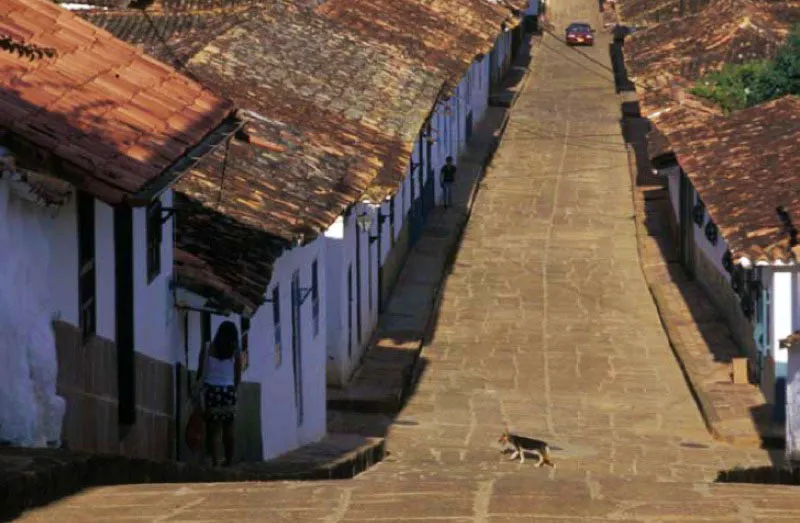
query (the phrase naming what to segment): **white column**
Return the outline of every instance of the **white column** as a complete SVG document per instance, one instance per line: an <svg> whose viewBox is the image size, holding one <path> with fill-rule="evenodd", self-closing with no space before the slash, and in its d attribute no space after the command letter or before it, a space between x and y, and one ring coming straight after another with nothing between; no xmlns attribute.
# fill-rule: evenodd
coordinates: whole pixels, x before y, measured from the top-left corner
<svg viewBox="0 0 800 523"><path fill-rule="evenodd" d="M788 354L787 349L780 347L779 341L788 337L792 332L792 324L794 315L792 307L793 301L792 273L788 271L775 271L773 275L773 288L772 311L773 335L769 338L774 340L775 358L775 363L784 363L788 361Z"/></svg>
<svg viewBox="0 0 800 523"><path fill-rule="evenodd" d="M794 336L793 339L784 339L781 350L786 351L788 362L787 368L786 395L786 453L787 459L794 461L800 461L800 336Z"/></svg>

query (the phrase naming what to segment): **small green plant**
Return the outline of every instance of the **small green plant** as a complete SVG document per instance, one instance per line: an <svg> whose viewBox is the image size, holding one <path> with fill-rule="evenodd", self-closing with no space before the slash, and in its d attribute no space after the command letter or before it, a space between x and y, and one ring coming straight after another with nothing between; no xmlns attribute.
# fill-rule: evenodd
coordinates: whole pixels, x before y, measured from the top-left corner
<svg viewBox="0 0 800 523"><path fill-rule="evenodd" d="M772 60L758 60L741 64L727 64L719 71L713 72L698 80L688 92L710 100L720 106L724 111L729 112L753 106L787 94L800 94L800 27L796 27Z"/></svg>

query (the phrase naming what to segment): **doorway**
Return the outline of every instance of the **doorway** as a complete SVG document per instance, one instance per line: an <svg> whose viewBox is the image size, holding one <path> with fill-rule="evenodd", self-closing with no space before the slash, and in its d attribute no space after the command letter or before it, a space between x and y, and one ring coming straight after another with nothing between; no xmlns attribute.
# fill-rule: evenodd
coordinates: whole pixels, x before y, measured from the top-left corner
<svg viewBox="0 0 800 523"><path fill-rule="evenodd" d="M294 376L294 392L297 420L297 426L303 425L304 408L302 368L301 310L301 291L300 286L299 271L293 272L291 287L291 317L292 339L293 372Z"/></svg>
<svg viewBox="0 0 800 523"><path fill-rule="evenodd" d="M694 279L694 222L693 218L694 196L693 188L686 174L681 169L679 187L680 216L679 233L679 242L680 260L688 279Z"/></svg>
<svg viewBox="0 0 800 523"><path fill-rule="evenodd" d="M347 311L347 343L348 357L352 359L353 333L353 282L353 277L352 264L349 264L347 274L347 285L348 289L347 293L348 297L347 304L348 302Z"/></svg>

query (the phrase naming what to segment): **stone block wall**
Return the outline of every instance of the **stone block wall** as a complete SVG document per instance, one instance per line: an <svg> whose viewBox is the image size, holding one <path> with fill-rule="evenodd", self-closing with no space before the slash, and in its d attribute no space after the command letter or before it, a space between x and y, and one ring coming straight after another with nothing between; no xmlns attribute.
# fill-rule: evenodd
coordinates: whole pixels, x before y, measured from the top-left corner
<svg viewBox="0 0 800 523"><path fill-rule="evenodd" d="M84 451L120 454L132 457L156 459L171 459L174 454L174 381L172 365L158 361L138 353L135 357L136 391L136 425L121 428L118 423L117 380L117 348L112 341L95 336L84 345L77 327L59 321L54 323L59 368L58 393L66 400L66 410L62 431L62 439L67 448Z"/></svg>

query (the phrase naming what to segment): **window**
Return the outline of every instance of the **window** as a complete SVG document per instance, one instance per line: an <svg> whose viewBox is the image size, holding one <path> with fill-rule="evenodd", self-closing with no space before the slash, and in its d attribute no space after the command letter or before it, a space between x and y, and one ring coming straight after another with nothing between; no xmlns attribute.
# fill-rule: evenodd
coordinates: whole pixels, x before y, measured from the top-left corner
<svg viewBox="0 0 800 523"><path fill-rule="evenodd" d="M313 338L316 338L319 332L319 293L318 270L318 260L315 259L312 263L311 272L311 277L312 281L311 285L312 311L312 318Z"/></svg>
<svg viewBox="0 0 800 523"><path fill-rule="evenodd" d="M278 367L282 364L281 328L280 307L280 298L279 287L277 283L272 292L271 300L272 304L273 316L274 346L274 354L275 366Z"/></svg>
<svg viewBox="0 0 800 523"><path fill-rule="evenodd" d="M291 308L292 358L297 427L302 426L303 422L304 414L303 381L302 373L303 365L301 331L302 320L301 317L301 301L300 274L298 269L293 273L291 285Z"/></svg>
<svg viewBox="0 0 800 523"><path fill-rule="evenodd" d="M249 366L249 342L250 318L241 317L240 321L241 339L241 369L243 373Z"/></svg>
<svg viewBox="0 0 800 523"><path fill-rule="evenodd" d="M204 346L211 341L211 314L208 312L201 312L201 346Z"/></svg>
<svg viewBox="0 0 800 523"><path fill-rule="evenodd" d="M444 151L444 155L449 156L450 141L449 134L449 130L451 115L449 109L446 109L442 129L442 139Z"/></svg>
<svg viewBox="0 0 800 523"><path fill-rule="evenodd" d="M96 331L96 290L95 239L95 210L94 199L86 193L79 192L77 199L78 240L79 275L78 293L79 305L79 321L82 338L85 343Z"/></svg>
<svg viewBox="0 0 800 523"><path fill-rule="evenodd" d="M352 357L353 323L353 275L352 264L349 264L347 273L348 311L348 318L347 322L348 326L347 335L348 353L348 357Z"/></svg>
<svg viewBox="0 0 800 523"><path fill-rule="evenodd" d="M150 283L158 277L161 271L162 220L162 205L159 199L149 205L147 209L146 231L147 237L147 273L148 283Z"/></svg>
<svg viewBox="0 0 800 523"><path fill-rule="evenodd" d="M390 237L390 245L394 246L395 240L395 222L396 204L397 200L396 195L392 195L390 200L389 219L390 227L389 225Z"/></svg>

